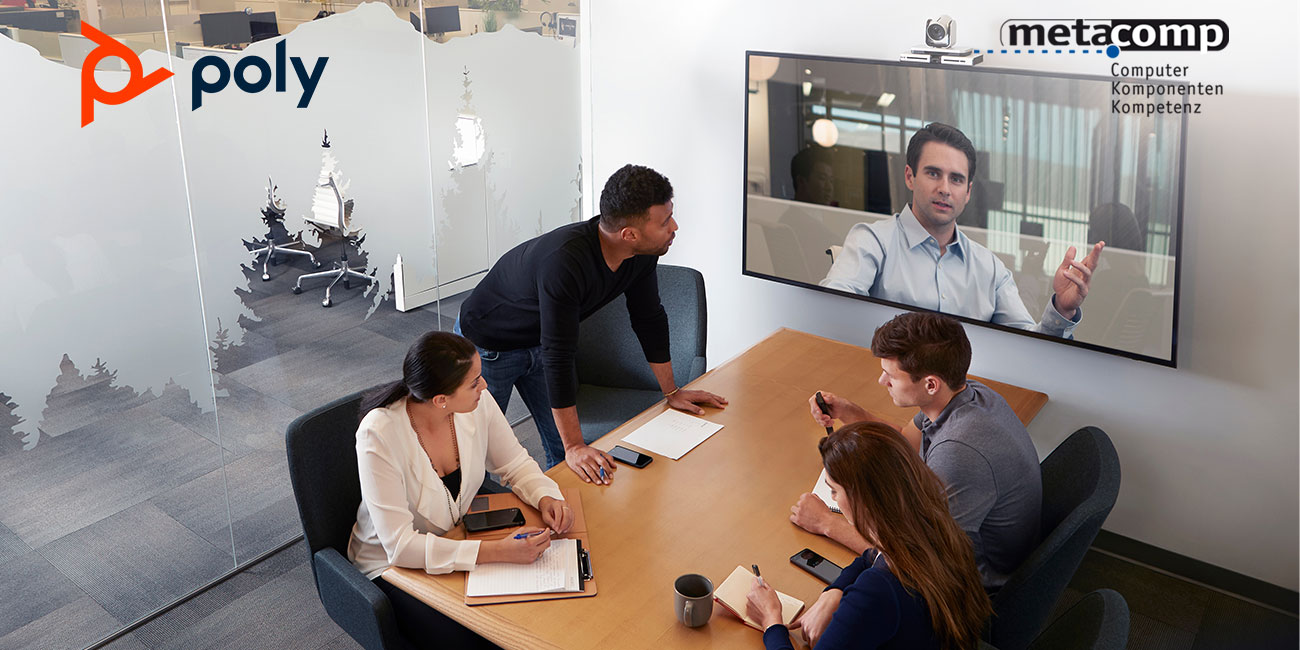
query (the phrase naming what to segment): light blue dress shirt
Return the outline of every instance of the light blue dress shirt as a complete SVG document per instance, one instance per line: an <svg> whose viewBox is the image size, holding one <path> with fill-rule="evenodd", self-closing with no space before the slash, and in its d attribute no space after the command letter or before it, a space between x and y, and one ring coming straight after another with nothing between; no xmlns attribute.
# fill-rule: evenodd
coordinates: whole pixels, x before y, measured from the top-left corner
<svg viewBox="0 0 1300 650"><path fill-rule="evenodd" d="M971 240L958 227L955 239L941 256L938 243L921 225L908 205L892 219L854 225L845 239L843 250L819 285L885 300L1060 337L1070 338L1082 315L1081 308L1072 320L1064 318L1054 307L1054 299L1045 307L1041 322L1035 322L1027 311L1011 273L993 252Z"/></svg>

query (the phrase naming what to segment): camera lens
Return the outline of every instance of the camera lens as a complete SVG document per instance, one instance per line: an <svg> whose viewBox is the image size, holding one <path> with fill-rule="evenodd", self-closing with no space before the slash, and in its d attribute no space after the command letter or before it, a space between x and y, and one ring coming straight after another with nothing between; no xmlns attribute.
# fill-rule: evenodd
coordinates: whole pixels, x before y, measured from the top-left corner
<svg viewBox="0 0 1300 650"><path fill-rule="evenodd" d="M927 34L930 39L935 40L941 40L945 38L945 30L939 23L931 23L927 28Z"/></svg>

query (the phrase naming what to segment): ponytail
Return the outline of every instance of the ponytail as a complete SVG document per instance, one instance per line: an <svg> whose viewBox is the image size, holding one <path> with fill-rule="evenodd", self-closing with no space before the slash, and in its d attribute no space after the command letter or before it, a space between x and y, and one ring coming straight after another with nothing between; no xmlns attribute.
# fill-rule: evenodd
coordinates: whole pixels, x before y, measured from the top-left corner
<svg viewBox="0 0 1300 650"><path fill-rule="evenodd" d="M368 392L363 396L359 413L363 418L370 410L386 407L401 399L409 396L414 402L424 402L438 395L452 395L465 380L476 352L474 344L464 337L452 333L435 331L422 335L408 351L403 363L403 379L382 385Z"/></svg>
<svg viewBox="0 0 1300 650"><path fill-rule="evenodd" d="M362 418L370 411L377 408L384 408L409 395L410 393L404 380L399 380L373 388L365 393L362 398L359 411Z"/></svg>

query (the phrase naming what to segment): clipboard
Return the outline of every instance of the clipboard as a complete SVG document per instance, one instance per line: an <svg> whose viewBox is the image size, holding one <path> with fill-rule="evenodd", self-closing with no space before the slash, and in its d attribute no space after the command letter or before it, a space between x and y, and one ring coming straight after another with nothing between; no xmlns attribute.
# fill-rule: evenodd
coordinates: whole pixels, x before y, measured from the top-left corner
<svg viewBox="0 0 1300 650"><path fill-rule="evenodd" d="M589 597L597 595L597 590L590 557L590 547L580 494L577 488L567 488L561 490L565 502L573 511L575 517L573 526L567 534L556 537L578 539L579 567L579 584L583 590L576 592L521 594L494 596L465 596L464 603L469 606ZM526 526L545 527L538 511L525 503L512 493L486 495L486 506L471 507L470 512L516 507L524 514ZM493 540L505 538L513 529L468 534L465 538L473 540Z"/></svg>

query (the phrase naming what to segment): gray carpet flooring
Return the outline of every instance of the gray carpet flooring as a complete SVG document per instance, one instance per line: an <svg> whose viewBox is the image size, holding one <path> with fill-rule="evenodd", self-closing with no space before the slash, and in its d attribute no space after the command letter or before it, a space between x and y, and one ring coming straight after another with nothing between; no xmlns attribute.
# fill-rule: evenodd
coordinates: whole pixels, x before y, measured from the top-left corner
<svg viewBox="0 0 1300 650"><path fill-rule="evenodd" d="M331 309L320 307L324 287L308 284L299 296L289 291L298 275L312 270L306 262L291 259L271 268L272 281L260 281L260 268L245 270L252 289L240 295L257 319L240 319L245 335L240 345L213 344L218 393L216 413L202 413L190 395L172 385L158 395L115 384L110 367L102 372L64 361L47 402L38 445L26 451L13 444L0 445L0 604L0 648L74 648L90 645L301 534L288 476L282 435L289 422L311 408L362 388L398 378L405 350L418 335L433 329L451 330L463 295L405 313L397 312L388 301L366 319L373 300L355 283L351 289L336 288ZM167 636L142 631L113 647L313 647L338 641L339 630L319 637L295 632L295 606L265 620L250 603L276 603L299 591L315 600L310 581L298 584L306 565L285 551L192 601L191 609L231 597L245 622L230 627L257 629L253 621L280 622L290 634L243 643L239 630ZM528 450L543 459L535 427L526 419L517 430ZM192 627L170 613L149 629ZM517 396L506 413L515 422L527 414ZM258 587L232 597L244 584ZM298 638L308 645L270 640ZM203 616L215 630L224 624Z"/></svg>

